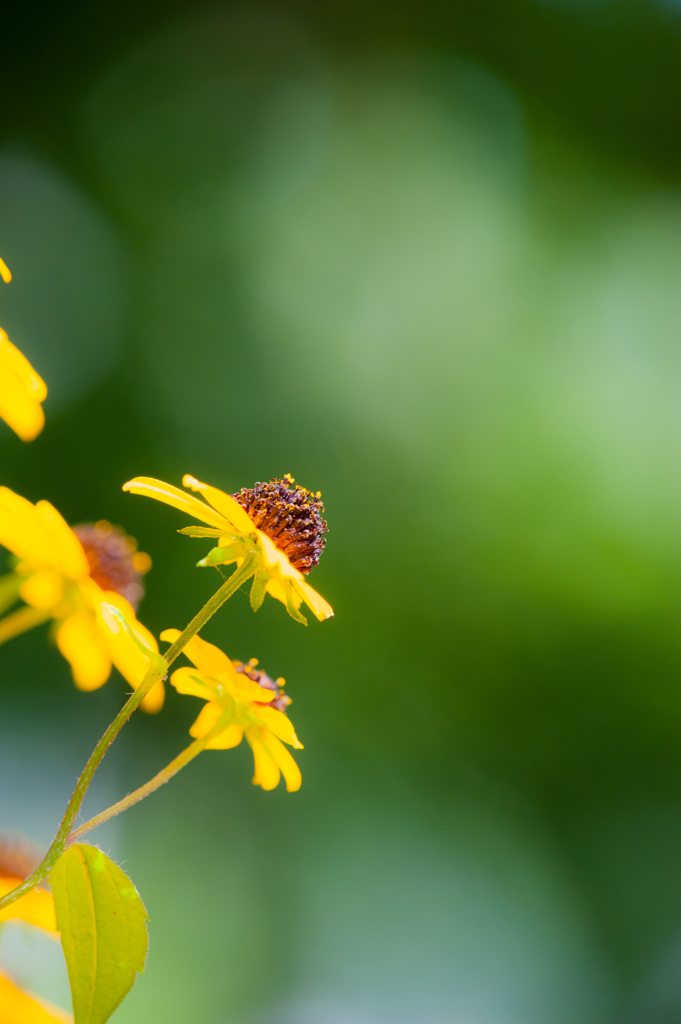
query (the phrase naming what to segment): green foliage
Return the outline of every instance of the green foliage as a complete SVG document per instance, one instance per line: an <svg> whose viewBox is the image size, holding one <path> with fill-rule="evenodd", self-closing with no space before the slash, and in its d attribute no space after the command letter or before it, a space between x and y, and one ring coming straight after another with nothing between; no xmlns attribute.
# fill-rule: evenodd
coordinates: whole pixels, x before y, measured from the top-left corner
<svg viewBox="0 0 681 1024"><path fill-rule="evenodd" d="M73 1000L75 1024L104 1024L130 990L138 973L143 971L148 943L146 910L133 884L123 871L98 848L84 844L74 844L62 855L50 874L58 927L67 964Z"/></svg>

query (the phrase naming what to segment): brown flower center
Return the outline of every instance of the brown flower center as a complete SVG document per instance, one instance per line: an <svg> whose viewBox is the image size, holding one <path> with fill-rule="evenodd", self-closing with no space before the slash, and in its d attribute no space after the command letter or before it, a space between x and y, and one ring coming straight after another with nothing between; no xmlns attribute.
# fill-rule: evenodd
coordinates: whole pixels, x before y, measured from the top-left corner
<svg viewBox="0 0 681 1024"><path fill-rule="evenodd" d="M93 524L84 524L73 527L74 532L83 546L93 580L104 590L114 591L126 599L135 609L144 595L142 580L143 575L151 566L151 559L145 553L137 551L137 543L135 539L126 535L123 530L105 521L100 521Z"/></svg>
<svg viewBox="0 0 681 1024"><path fill-rule="evenodd" d="M266 483L256 483L253 488L245 488L232 496L247 512L257 528L267 535L298 571L306 575L317 565L325 544L324 534L329 529L322 516L324 508L320 492L315 494L296 484L289 473L282 479L275 478Z"/></svg>
<svg viewBox="0 0 681 1024"><path fill-rule="evenodd" d="M290 697L285 694L283 689L284 679L280 677L276 680L272 680L263 670L255 668L258 664L258 659L252 659L245 664L237 660L232 661L236 672L245 674L250 679L261 687L273 691L277 694L276 698L267 705L281 712L285 713L287 706L292 702Z"/></svg>

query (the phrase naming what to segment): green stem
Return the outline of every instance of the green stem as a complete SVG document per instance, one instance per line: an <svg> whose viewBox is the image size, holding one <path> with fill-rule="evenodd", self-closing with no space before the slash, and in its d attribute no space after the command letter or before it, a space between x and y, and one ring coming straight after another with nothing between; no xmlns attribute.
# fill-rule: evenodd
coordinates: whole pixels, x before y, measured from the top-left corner
<svg viewBox="0 0 681 1024"><path fill-rule="evenodd" d="M222 604L255 572L256 558L252 554L232 575L197 614L162 658L158 655L139 687L130 697L106 731L92 753L78 781L54 840L41 864L23 883L0 899L0 910L37 886L46 878L66 847L66 843L91 781L108 748L144 697L156 682L163 678L172 662L176 659L188 641L195 635Z"/></svg>
<svg viewBox="0 0 681 1024"><path fill-rule="evenodd" d="M167 782L195 757L204 750L209 741L228 727L234 716L234 706L229 710L224 712L216 724L206 735L196 740L191 744L150 780L107 809L101 812L70 833L66 842L67 847L78 841L83 835L119 814L151 794Z"/></svg>

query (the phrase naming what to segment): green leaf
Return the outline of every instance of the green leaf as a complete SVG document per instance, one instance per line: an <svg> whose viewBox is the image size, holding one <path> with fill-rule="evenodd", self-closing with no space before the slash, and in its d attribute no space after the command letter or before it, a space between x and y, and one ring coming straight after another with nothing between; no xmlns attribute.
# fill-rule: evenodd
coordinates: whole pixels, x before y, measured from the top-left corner
<svg viewBox="0 0 681 1024"><path fill-rule="evenodd" d="M266 588L270 578L270 573L265 569L261 569L256 572L254 577L250 593L250 601L253 611L257 611L262 606L266 592Z"/></svg>
<svg viewBox="0 0 681 1024"><path fill-rule="evenodd" d="M96 847L85 844L73 844L59 859L50 874L58 927L66 960L74 1007L74 1024L104 1024L130 990L138 973L143 971L148 943L146 910L133 884L121 869Z"/></svg>
<svg viewBox="0 0 681 1024"><path fill-rule="evenodd" d="M244 555L244 551L243 544L236 542L235 543L222 547L213 548L206 557L197 563L198 566L203 567L229 563Z"/></svg>
<svg viewBox="0 0 681 1024"><path fill-rule="evenodd" d="M205 527L199 527L189 526L176 531L180 533L192 537L208 537L212 538L224 536L226 531L220 529Z"/></svg>

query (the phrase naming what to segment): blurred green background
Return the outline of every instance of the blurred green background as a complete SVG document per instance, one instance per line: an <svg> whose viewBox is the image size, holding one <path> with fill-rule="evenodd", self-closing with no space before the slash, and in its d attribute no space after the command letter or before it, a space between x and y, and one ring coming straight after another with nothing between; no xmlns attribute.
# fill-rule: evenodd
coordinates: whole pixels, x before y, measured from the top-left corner
<svg viewBox="0 0 681 1024"><path fill-rule="evenodd" d="M139 618L155 632L184 625L217 586L217 575L193 567L208 545L173 532L188 521L178 512L120 491L124 480L142 473L178 483L186 471L230 491L288 472L324 497L330 528L327 551L310 581L335 606L336 618L303 630L272 600L255 617L241 593L207 626L203 636L287 679L304 780L299 794L255 790L248 750L205 753L166 788L92 836L132 875L151 913L148 969L113 1019L120 1024L671 1024L681 1022L681 619L679 489L681 415L681 5L675 0L412 0L327 3L36 2L3 9L3 102L0 114L0 251L15 277L0 293L0 322L48 381L47 429L30 447L0 431L0 481L33 500L49 498L72 524L104 518L124 525L154 560ZM120 677L92 695L74 691L66 664L38 630L0 649L0 824L48 843L79 769L126 692ZM160 716L134 718L107 757L84 812L91 813L143 782L185 745L197 703L172 691ZM0 960L24 985L67 1006L66 973L57 948L13 926L2 933Z"/></svg>

